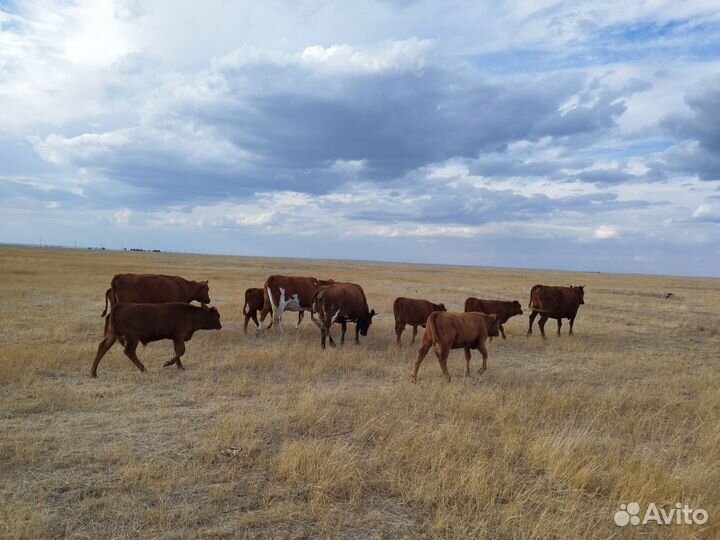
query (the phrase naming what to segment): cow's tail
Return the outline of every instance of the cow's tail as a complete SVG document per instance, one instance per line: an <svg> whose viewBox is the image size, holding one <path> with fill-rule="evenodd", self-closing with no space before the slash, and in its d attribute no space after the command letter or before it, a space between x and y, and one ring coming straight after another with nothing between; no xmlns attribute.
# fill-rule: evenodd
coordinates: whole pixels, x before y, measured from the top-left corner
<svg viewBox="0 0 720 540"><path fill-rule="evenodd" d="M528 306L529 308L534 309L533 304L533 296L535 292L539 287L539 285L536 285L532 287L530 294L530 300Z"/></svg>
<svg viewBox="0 0 720 540"><path fill-rule="evenodd" d="M248 300L246 296L244 305L242 309L242 312L244 316L248 314L248 309L247 311L248 304Z"/></svg>
<svg viewBox="0 0 720 540"><path fill-rule="evenodd" d="M436 353L439 357L441 355L441 351L439 347L439 342L435 321L437 317L436 312L431 313L426 322L426 332L430 333L431 342Z"/></svg>
<svg viewBox="0 0 720 540"><path fill-rule="evenodd" d="M108 288L106 291L105 296L105 306L104 310L101 315L101 317L105 317L107 315L108 311L108 304L109 302L111 307L112 305L112 288Z"/></svg>
<svg viewBox="0 0 720 540"><path fill-rule="evenodd" d="M270 304L272 316L273 320L274 320L277 309L278 309L274 302L271 288L268 286L266 287Z"/></svg>
<svg viewBox="0 0 720 540"><path fill-rule="evenodd" d="M107 332L114 334L117 339L124 348L125 345L125 336L119 333L118 334L117 326L116 322L117 316L116 317L117 310L116 308L117 304L110 306L110 312L106 318L105 316L105 336L111 335Z"/></svg>

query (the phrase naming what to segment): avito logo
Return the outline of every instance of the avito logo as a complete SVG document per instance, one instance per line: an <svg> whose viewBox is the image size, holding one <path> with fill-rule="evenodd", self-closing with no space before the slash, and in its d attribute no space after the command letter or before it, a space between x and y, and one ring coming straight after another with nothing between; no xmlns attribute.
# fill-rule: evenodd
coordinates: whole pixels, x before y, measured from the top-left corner
<svg viewBox="0 0 720 540"><path fill-rule="evenodd" d="M650 524L651 523L662 525L688 525L695 524L700 525L705 524L708 520L708 513L703 509L693 509L682 503L676 503L673 508L667 510L660 508L654 503L649 504L641 519L641 508L638 502L632 502L628 504L620 504L620 508L614 515L614 522L619 526L626 526L629 524L634 526Z"/></svg>

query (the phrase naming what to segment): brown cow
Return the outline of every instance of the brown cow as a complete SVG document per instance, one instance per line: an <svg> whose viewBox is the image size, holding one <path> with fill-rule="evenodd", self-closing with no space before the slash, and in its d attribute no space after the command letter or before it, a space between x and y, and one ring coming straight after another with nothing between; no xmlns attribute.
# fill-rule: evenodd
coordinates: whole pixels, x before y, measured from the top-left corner
<svg viewBox="0 0 720 540"><path fill-rule="evenodd" d="M496 314L498 321L499 329L503 339L506 339L503 324L507 322L512 316L523 314L520 302L516 301L487 300L470 297L465 300L464 309L465 312L479 312L489 314Z"/></svg>
<svg viewBox="0 0 720 540"><path fill-rule="evenodd" d="M558 286L537 285L532 286L529 307L533 310L529 318L528 336L532 334L533 322L539 312L540 316L538 323L543 339L547 338L543 329L548 318L553 318L557 320L557 333L559 337L563 318L569 319L570 328L569 335L573 335L573 325L580 305L584 304L584 286L573 286L568 287Z"/></svg>
<svg viewBox="0 0 720 540"><path fill-rule="evenodd" d="M264 321L268 314L272 313L272 320L268 328L274 323L281 332L284 311L299 311L298 321L296 327L298 327L304 316L304 311L312 309L312 299L319 286L335 282L331 280L319 280L313 277L305 277L272 275L266 279L263 289L264 300L258 329L261 333L264 329Z"/></svg>
<svg viewBox="0 0 720 540"><path fill-rule="evenodd" d="M353 283L333 283L319 288L312 299L311 317L321 331L321 348L324 349L326 345L326 336L330 340L330 345L335 347L335 343L330 333L330 329L333 323L340 323L342 328L341 343L343 345L348 322L355 322L355 343L359 345L359 334L366 336L373 318L376 314L374 310L369 310L365 295L361 286ZM318 314L319 321L314 317L314 313Z"/></svg>
<svg viewBox="0 0 720 540"><path fill-rule="evenodd" d="M176 363L178 369L184 369L180 359L185 351L185 342L190 340L197 330L221 329L220 316L216 307L199 306L178 302L160 304L142 303L124 303L113 305L105 323L104 340L99 344L97 353L91 369L91 376L96 378L98 364L117 339L124 347L124 353L142 372L146 369L135 354L138 343L146 344L164 339L173 339L175 354L173 358L164 363L163 368Z"/></svg>
<svg viewBox="0 0 720 540"><path fill-rule="evenodd" d="M419 368L430 348L433 346L441 368L448 382L452 379L447 369L447 359L451 349L463 348L465 353L465 373L466 377L470 375L469 364L471 356L470 350L477 348L483 356L483 364L478 373L483 373L487 368L488 354L486 344L487 336L499 336L497 316L474 312L464 313L440 312L432 312L428 318L421 346L418 352L411 381L416 382Z"/></svg>
<svg viewBox="0 0 720 540"><path fill-rule="evenodd" d="M424 329L428 316L435 311L447 311L444 304L435 304L426 300L397 297L393 304L393 311L395 320L396 344L401 346L401 337L406 325L411 325L413 329L411 344L414 343L417 333L417 327L421 325Z"/></svg>
<svg viewBox="0 0 720 540"><path fill-rule="evenodd" d="M203 304L210 304L208 281L190 281L177 276L146 274L131 274L127 273L115 275L111 282L111 286L105 293L105 309L101 316L105 316L108 310L108 302L112 306L119 303L157 303L178 302L189 303L197 301Z"/></svg>

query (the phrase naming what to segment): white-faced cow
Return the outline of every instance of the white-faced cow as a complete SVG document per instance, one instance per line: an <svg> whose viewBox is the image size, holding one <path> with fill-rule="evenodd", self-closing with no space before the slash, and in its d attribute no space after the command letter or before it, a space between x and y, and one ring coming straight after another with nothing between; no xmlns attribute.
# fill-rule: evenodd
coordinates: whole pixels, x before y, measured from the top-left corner
<svg viewBox="0 0 720 540"><path fill-rule="evenodd" d="M546 338L544 327L548 318L557 319L557 333L559 337L563 318L569 319L570 328L569 335L573 335L573 325L580 305L584 304L584 286L547 286L538 284L532 287L529 306L532 310L529 319L529 326L527 335L531 335L533 323L537 315L541 314L538 323L542 337Z"/></svg>
<svg viewBox="0 0 720 540"><path fill-rule="evenodd" d="M322 286L315 293L312 303L311 317L321 331L321 348L325 349L327 336L331 346L335 347L335 343L330 333L331 326L335 323L341 324L342 331L341 340L343 345L348 322L355 322L355 343L359 345L359 335L366 336L373 318L376 314L374 310L369 310L365 295L361 286L353 283L334 283ZM318 319L314 318L314 313L318 314Z"/></svg>
<svg viewBox="0 0 720 540"><path fill-rule="evenodd" d="M262 332L265 328L264 321L268 314L272 313L272 321L268 328L274 324L282 332L282 320L285 311L295 311L299 312L297 327L303 319L304 311L312 311L312 300L315 293L321 285L333 283L333 280L319 280L313 277L286 276L272 275L266 279L263 289L264 299L258 331Z"/></svg>
<svg viewBox="0 0 720 540"><path fill-rule="evenodd" d="M483 364L478 373L483 373L487 368L488 354L486 344L487 336L499 336L497 316L474 312L464 313L442 312L432 312L428 318L421 346L418 352L411 381L416 382L419 368L430 348L433 347L442 371L449 383L451 378L447 368L447 360L451 349L464 348L465 358L465 375L470 376L469 366L471 355L471 349L478 349L483 357Z"/></svg>
<svg viewBox="0 0 720 540"><path fill-rule="evenodd" d="M418 326L425 327L428 316L435 311L447 311L444 304L435 304L426 300L397 297L393 304L393 312L395 320L396 344L401 346L401 337L406 325L412 326L413 330L411 344L414 343L417 333Z"/></svg>
<svg viewBox="0 0 720 540"><path fill-rule="evenodd" d="M108 310L108 305L112 306L119 303L160 303L177 302L190 303L195 300L203 304L210 304L208 281L191 281L178 276L147 274L135 274L127 273L115 275L112 279L110 288L106 290L105 301L105 309L102 314L103 318Z"/></svg>

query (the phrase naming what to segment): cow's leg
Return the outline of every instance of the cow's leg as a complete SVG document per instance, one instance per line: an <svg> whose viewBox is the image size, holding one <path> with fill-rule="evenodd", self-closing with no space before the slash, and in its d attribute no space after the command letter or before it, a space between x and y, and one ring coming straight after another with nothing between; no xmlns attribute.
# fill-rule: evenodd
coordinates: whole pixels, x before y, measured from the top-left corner
<svg viewBox="0 0 720 540"><path fill-rule="evenodd" d="M559 318L557 320L557 336L560 337L561 333L562 320L563 319Z"/></svg>
<svg viewBox="0 0 720 540"><path fill-rule="evenodd" d="M465 361L465 376L468 377L470 376L470 370L469 366L470 364L471 354L470 349L466 347L465 349L464 347Z"/></svg>
<svg viewBox="0 0 720 540"><path fill-rule="evenodd" d="M97 377L97 368L100 361L105 354L112 346L116 340L114 333L106 336L103 341L99 344L96 356L93 363L91 370L91 377Z"/></svg>
<svg viewBox="0 0 720 540"><path fill-rule="evenodd" d="M538 314L538 312L533 310L529 317L529 327L527 333L528 336L532 334L532 327L535 319Z"/></svg>
<svg viewBox="0 0 720 540"><path fill-rule="evenodd" d="M401 336L405 328L405 324L398 320L396 320L395 322L396 342L397 346L401 346Z"/></svg>
<svg viewBox="0 0 720 540"><path fill-rule="evenodd" d="M415 339L417 335L417 325L413 325L413 331L411 340L411 344L413 344Z"/></svg>
<svg viewBox="0 0 720 540"><path fill-rule="evenodd" d="M243 330L244 334L247 334L247 329L250 319L255 315L248 312L248 313L245 314ZM258 325L257 325L257 321L255 326L260 326Z"/></svg>
<svg viewBox="0 0 720 540"><path fill-rule="evenodd" d="M501 333L503 339L506 339L506 334L505 336L504 328L502 324L500 324L499 327L499 329Z"/></svg>
<svg viewBox="0 0 720 540"><path fill-rule="evenodd" d="M488 353L485 342L483 339L479 344L478 349L482 355L483 361L482 367L479 371L480 375L486 371L487 367Z"/></svg>
<svg viewBox="0 0 720 540"><path fill-rule="evenodd" d="M548 315L546 313L542 313L538 322L538 325L540 329L542 338L546 340L546 336L544 330L545 324L548 319Z"/></svg>
<svg viewBox="0 0 720 540"><path fill-rule="evenodd" d="M259 320L258 328L255 330L258 332L262 332L265 328L265 320L269 314L273 313L272 312L271 308L265 303L262 308ZM272 316L271 318L271 326L272 324Z"/></svg>
<svg viewBox="0 0 720 540"><path fill-rule="evenodd" d="M429 350L432 345L432 341L430 339L426 340L423 336L423 338L421 346L418 351L416 359L412 376L412 382L416 382L418 370L420 365L423 361Z"/></svg>
<svg viewBox="0 0 720 540"><path fill-rule="evenodd" d="M340 341L341 345L344 345L345 337L347 329L347 324L344 320L341 323L341 339ZM356 341L357 339L357 332L356 334Z"/></svg>
<svg viewBox="0 0 720 540"><path fill-rule="evenodd" d="M298 314L298 319L296 325L296 329L299 328L300 325L304 317L304 312L302 309Z"/></svg>
<svg viewBox="0 0 720 540"><path fill-rule="evenodd" d="M569 334L570 336L574 335L573 332L574 318L576 317L571 317L569 320L569 326L570 326L569 330Z"/></svg>
<svg viewBox="0 0 720 540"><path fill-rule="evenodd" d="M447 366L447 362L450 351L450 345L441 347L439 352L436 348L436 353L442 371L446 378L449 384L451 380L451 377L448 371Z"/></svg>
<svg viewBox="0 0 720 540"><path fill-rule="evenodd" d="M176 364L178 369L185 369L181 362L180 358L185 352L185 344L183 338L174 338L174 344L175 356L171 359L167 361L163 364L163 367L167 367L173 364Z"/></svg>
<svg viewBox="0 0 720 540"><path fill-rule="evenodd" d="M138 358L136 354L136 349L138 345L138 340L127 339L124 350L125 355L130 359L141 372L145 372L145 368L141 361Z"/></svg>

